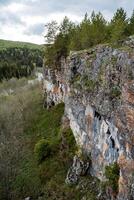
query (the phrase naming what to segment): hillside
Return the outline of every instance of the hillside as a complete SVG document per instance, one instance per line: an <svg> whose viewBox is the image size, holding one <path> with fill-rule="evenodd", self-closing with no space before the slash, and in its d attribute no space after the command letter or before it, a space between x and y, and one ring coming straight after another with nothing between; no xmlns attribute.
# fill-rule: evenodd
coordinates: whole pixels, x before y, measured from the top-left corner
<svg viewBox="0 0 134 200"><path fill-rule="evenodd" d="M0 187L0 200L7 200L5 199L16 200L32 199L35 200L69 200L67 199L77 200L82 198L86 194L89 200L95 200L98 190L96 185L97 183L92 177L83 178L79 187L71 187L65 184L65 179L67 171L72 162L73 155L75 154L76 148L76 144L71 129L63 127L61 122L64 111L64 104L62 103L48 110L46 108L42 109L42 97L40 89L40 85L28 86L25 85L27 80L23 78L18 80L14 79L7 82L6 84L9 88L14 84L17 89L13 87L11 88L16 92L8 96L0 96L0 128L1 132L0 137L1 144L0 149L1 154L0 159L0 180L1 178ZM92 180L94 180L95 189L92 191ZM43 158L39 163L39 156L43 156ZM44 141L48 142L48 147L43 143ZM5 87L5 83L1 83L0 86ZM40 149L38 153L36 149ZM45 160L43 155L46 155ZM7 86L5 90L8 90ZM82 186L83 183L84 189Z"/></svg>
<svg viewBox="0 0 134 200"><path fill-rule="evenodd" d="M42 50L43 49L43 45L39 45L37 44L24 42L14 41L0 39L0 50L2 50L8 48L24 48L33 49L37 49Z"/></svg>
<svg viewBox="0 0 134 200"><path fill-rule="evenodd" d="M2 40L0 40L0 81L2 81L4 79L9 79L13 77L17 77L18 78L22 77L26 77L30 76L37 67L42 67L43 65L43 60L44 54L43 45L31 44L33 43L18 42Z"/></svg>

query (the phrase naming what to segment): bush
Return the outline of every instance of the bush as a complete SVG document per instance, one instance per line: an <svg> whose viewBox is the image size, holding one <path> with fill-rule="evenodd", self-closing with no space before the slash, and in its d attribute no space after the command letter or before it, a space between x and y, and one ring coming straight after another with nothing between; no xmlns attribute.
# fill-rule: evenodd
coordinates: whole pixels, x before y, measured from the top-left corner
<svg viewBox="0 0 134 200"><path fill-rule="evenodd" d="M34 150L38 164L41 164L45 159L46 158L50 155L51 150L50 145L48 141L49 140L41 139L35 146Z"/></svg>
<svg viewBox="0 0 134 200"><path fill-rule="evenodd" d="M111 187L115 193L118 193L118 183L120 170L118 164L116 163L113 164L109 166L106 166L105 171L105 175L108 180L108 185L111 186Z"/></svg>
<svg viewBox="0 0 134 200"><path fill-rule="evenodd" d="M110 95L113 99L114 98L120 97L121 93L120 88L116 86L114 87L113 87L110 93Z"/></svg>

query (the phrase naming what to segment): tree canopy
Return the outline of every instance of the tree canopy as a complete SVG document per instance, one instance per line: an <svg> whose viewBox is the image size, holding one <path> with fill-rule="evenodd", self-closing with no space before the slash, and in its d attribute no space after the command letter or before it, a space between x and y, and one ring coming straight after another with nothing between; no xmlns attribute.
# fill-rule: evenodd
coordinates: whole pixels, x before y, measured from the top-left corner
<svg viewBox="0 0 134 200"><path fill-rule="evenodd" d="M87 49L95 45L103 43L117 43L121 40L130 35L134 34L134 10L130 19L127 18L127 14L123 8L118 8L113 17L109 23L104 17L101 12L96 13L93 11L90 17L87 13L86 13L83 20L78 24L71 22L66 16L58 27L58 24L54 21L53 21L45 26L47 28L47 32L45 36L49 44L46 49L46 53L45 55L46 61L46 65L50 67L56 67L60 68L61 58L66 58L69 54L70 51L75 50L80 50Z"/></svg>

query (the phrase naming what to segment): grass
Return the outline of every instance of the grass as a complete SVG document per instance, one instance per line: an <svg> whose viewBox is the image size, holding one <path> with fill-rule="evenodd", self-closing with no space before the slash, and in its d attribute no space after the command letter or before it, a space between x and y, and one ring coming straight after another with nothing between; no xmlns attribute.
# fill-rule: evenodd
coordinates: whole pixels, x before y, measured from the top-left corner
<svg viewBox="0 0 134 200"><path fill-rule="evenodd" d="M82 177L78 185L70 186L65 184L65 179L69 168L72 164L72 160L77 148L73 134L70 128L63 128L61 125L61 120L64 113L64 104L62 103L48 110L43 108L42 95L41 97L39 88L37 85L29 89L23 91L22 88L18 89L16 93L4 98L0 96L0 122L1 120L0 128L4 134L0 136L1 142L5 148L0 147L1 156L0 163L1 176L0 191L0 200L6 199L17 200L23 199L30 196L33 200L37 200L39 196L42 196L42 200L67 200L69 199L78 200L85 196L86 196L88 200L92 200L96 199L96 189L92 189L92 182L94 180L91 176ZM50 152L41 163L38 163L37 157L34 153L34 149L40 140L44 140L49 142Z"/></svg>

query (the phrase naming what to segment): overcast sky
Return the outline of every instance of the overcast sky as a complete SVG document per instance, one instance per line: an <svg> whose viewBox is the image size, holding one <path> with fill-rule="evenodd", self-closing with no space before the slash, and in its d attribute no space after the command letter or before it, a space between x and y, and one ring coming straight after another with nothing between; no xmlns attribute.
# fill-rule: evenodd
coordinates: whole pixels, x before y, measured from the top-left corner
<svg viewBox="0 0 134 200"><path fill-rule="evenodd" d="M68 16L71 20L75 22L79 22L83 17L86 12L90 15L92 11L101 11L107 20L110 20L117 8L122 7L126 10L129 16L130 16L134 7L134 0L0 0L0 39L4 39L21 41L25 41L39 44L44 43L43 33L44 31L44 24L52 20L56 20L60 23L64 17L64 16Z"/></svg>

